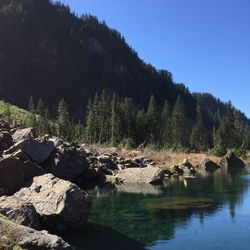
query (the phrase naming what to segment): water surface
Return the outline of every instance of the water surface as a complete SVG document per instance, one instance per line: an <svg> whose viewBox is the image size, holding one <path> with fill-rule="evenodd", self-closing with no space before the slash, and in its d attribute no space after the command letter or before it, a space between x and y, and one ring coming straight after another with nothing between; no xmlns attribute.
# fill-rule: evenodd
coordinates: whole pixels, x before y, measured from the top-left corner
<svg viewBox="0 0 250 250"><path fill-rule="evenodd" d="M93 197L93 206L89 224L80 230L68 233L64 238L70 243L81 249L92 250L121 250L126 249L137 250L162 250L168 249L172 250L187 249L198 250L219 249L236 250L234 249L246 250L250 250L250 172L247 170L237 174L223 174L216 172L212 175L206 178L198 179L188 179L180 181L176 183L168 183L164 186L155 187L150 185L131 185L112 187L108 186L89 190Z"/></svg>

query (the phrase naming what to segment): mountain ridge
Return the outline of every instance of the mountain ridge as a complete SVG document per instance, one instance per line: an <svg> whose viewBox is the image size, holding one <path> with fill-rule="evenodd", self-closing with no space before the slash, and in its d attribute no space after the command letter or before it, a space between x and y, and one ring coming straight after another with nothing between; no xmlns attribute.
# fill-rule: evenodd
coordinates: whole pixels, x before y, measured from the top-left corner
<svg viewBox="0 0 250 250"><path fill-rule="evenodd" d="M0 75L0 97L23 108L27 107L28 100L31 95L36 99L42 98L54 115L57 105L61 98L65 99L69 107L70 113L75 120L84 119L85 108L89 99L93 97L96 92L100 93L104 88L111 97L113 91L122 98L127 97L132 98L138 108L146 108L151 95L154 95L158 105L162 106L166 98L172 108L177 98L181 96L186 107L189 118L194 121L196 116L196 93L190 93L185 84L177 84L173 81L172 74L166 70L156 70L152 65L144 63L137 54L125 41L121 34L115 30L108 27L104 22L100 22L96 17L89 15L77 16L70 11L69 7L58 2L54 3L47 0L5 0L0 2L0 31L2 35L0 39L0 66L4 69ZM220 118L224 116L226 108L226 104L206 93L204 94L197 94L204 100L209 116L213 116L210 120L209 129L218 124ZM246 116L240 111L241 116L245 123L250 124ZM218 119L212 115L219 111Z"/></svg>

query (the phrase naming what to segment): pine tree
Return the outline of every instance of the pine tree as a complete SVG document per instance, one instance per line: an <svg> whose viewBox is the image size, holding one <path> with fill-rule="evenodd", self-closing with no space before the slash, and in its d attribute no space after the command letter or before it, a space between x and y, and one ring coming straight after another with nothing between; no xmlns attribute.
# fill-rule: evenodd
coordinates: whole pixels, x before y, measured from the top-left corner
<svg viewBox="0 0 250 250"><path fill-rule="evenodd" d="M173 146L178 148L187 147L188 145L188 137L189 139L188 132L188 124L186 116L186 111L184 105L180 96L178 96L177 100L174 107L172 115L171 127L172 133L171 132Z"/></svg>
<svg viewBox="0 0 250 250"><path fill-rule="evenodd" d="M97 138L95 131L96 122L95 117L96 119L95 115L94 104L93 104L91 99L90 99L87 106L86 119L85 137L85 140L90 143L95 143ZM97 97L94 99L96 100L95 102L97 103Z"/></svg>
<svg viewBox="0 0 250 250"><path fill-rule="evenodd" d="M103 90L100 96L100 98L98 104L98 118L100 129L99 138L99 142L102 143L106 143L110 141L110 124L111 118L110 120L111 114L110 101L108 95L107 95L105 90Z"/></svg>
<svg viewBox="0 0 250 250"><path fill-rule="evenodd" d="M30 96L28 107L29 114L28 117L28 123L27 125L32 127L36 127L37 123L35 111L35 107L34 100L33 96Z"/></svg>
<svg viewBox="0 0 250 250"><path fill-rule="evenodd" d="M120 119L119 114L119 105L117 97L115 93L114 93L112 98L111 105L111 145L117 145L121 139L120 133L121 133Z"/></svg>
<svg viewBox="0 0 250 250"><path fill-rule="evenodd" d="M58 131L58 135L63 138L68 139L68 131L70 123L69 120L69 115L67 105L63 98L61 100L58 105L57 114L57 119Z"/></svg>
<svg viewBox="0 0 250 250"><path fill-rule="evenodd" d="M39 116L44 116L45 114L45 106L41 98L40 98L37 104L36 109L36 114L41 115Z"/></svg>
<svg viewBox="0 0 250 250"><path fill-rule="evenodd" d="M146 140L146 114L144 110L139 110L136 115L136 140L135 140L137 145L145 144Z"/></svg>
<svg viewBox="0 0 250 250"><path fill-rule="evenodd" d="M147 141L148 143L153 145L157 143L158 127L157 120L158 122L158 117L156 104L153 94L150 98L146 115L146 119L147 137Z"/></svg>
<svg viewBox="0 0 250 250"><path fill-rule="evenodd" d="M236 126L236 120L231 106L229 102L227 109L227 113L223 118L217 131L216 136L215 143L216 143L215 147L218 154L225 154L228 149L237 149L241 147L242 143L242 138L241 134L239 130Z"/></svg>
<svg viewBox="0 0 250 250"><path fill-rule="evenodd" d="M207 149L208 141L207 137L208 137L204 126L203 119L203 113L200 101L200 99L198 96L197 103L197 109L196 122L193 128L190 141L191 147L191 148L196 150L199 151L203 151Z"/></svg>
<svg viewBox="0 0 250 250"><path fill-rule="evenodd" d="M161 146L165 147L170 145L171 141L171 113L169 105L167 100L166 100L163 106L161 116Z"/></svg>

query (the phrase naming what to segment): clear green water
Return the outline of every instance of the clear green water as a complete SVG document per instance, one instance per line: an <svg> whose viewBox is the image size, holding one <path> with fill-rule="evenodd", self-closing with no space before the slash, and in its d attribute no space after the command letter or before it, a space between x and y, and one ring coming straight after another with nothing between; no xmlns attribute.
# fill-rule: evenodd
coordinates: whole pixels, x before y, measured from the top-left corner
<svg viewBox="0 0 250 250"><path fill-rule="evenodd" d="M103 187L90 190L93 197L93 203L92 214L90 220L90 224L83 229L68 233L65 237L66 240L80 249L92 250L130 250L144 249L157 250L161 250L165 249L176 250L184 249L201 250L223 249L230 250L250 250L250 172L246 170L241 173L236 175L215 173L211 176L203 179L189 179L165 186L159 187L154 187L146 185L140 186Z"/></svg>

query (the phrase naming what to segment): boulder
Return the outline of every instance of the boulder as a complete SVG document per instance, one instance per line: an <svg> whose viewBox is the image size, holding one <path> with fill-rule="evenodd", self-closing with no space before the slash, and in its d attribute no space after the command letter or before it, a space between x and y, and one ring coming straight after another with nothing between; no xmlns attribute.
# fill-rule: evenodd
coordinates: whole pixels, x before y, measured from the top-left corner
<svg viewBox="0 0 250 250"><path fill-rule="evenodd" d="M25 182L24 163L19 160L15 158L10 157L5 159L0 160L0 185L2 192L0 195L10 195L14 193L24 186Z"/></svg>
<svg viewBox="0 0 250 250"><path fill-rule="evenodd" d="M220 165L223 167L229 169L227 170L232 170L236 169L234 170L243 169L245 167L245 163L239 158L231 151L229 151L225 157L221 160Z"/></svg>
<svg viewBox="0 0 250 250"><path fill-rule="evenodd" d="M44 169L35 163L30 161L25 161L24 164L24 174L25 182L26 182L33 178L34 177L38 176L43 175L46 173Z"/></svg>
<svg viewBox="0 0 250 250"><path fill-rule="evenodd" d="M12 146L11 145L13 141L11 134L7 131L1 131L0 134L0 141L1 145L2 143L6 143L8 146Z"/></svg>
<svg viewBox="0 0 250 250"><path fill-rule="evenodd" d="M118 173L114 176L117 178L123 183L136 183L141 184L139 183L157 184L161 184L165 178L166 170L161 169L161 168L149 166L150 167L140 168L128 168L118 171Z"/></svg>
<svg viewBox="0 0 250 250"><path fill-rule="evenodd" d="M15 193L14 197L29 202L33 204L37 212L40 216L42 221L47 228L52 229L62 230L67 228L76 227L80 227L85 223L91 207L91 197L77 186L69 181L62 180L50 174L47 174L39 177L34 177L33 180L27 183L27 187L23 188L19 192Z"/></svg>
<svg viewBox="0 0 250 250"><path fill-rule="evenodd" d="M212 172L220 168L220 166L211 160L207 158L205 158L201 165L201 168L206 170L207 171Z"/></svg>
<svg viewBox="0 0 250 250"><path fill-rule="evenodd" d="M51 173L56 176L65 180L69 180L71 181L73 180L84 173L89 167L90 166L87 160L83 151L79 151L76 147L72 146L61 145L50 155L49 159L42 164L42 167L49 173Z"/></svg>
<svg viewBox="0 0 250 250"><path fill-rule="evenodd" d="M15 143L21 140L29 138L36 138L37 134L34 128L32 127L29 128L19 129L16 130L12 136L13 140Z"/></svg>
<svg viewBox="0 0 250 250"><path fill-rule="evenodd" d="M46 249L57 250L65 249L68 250L72 250L73 248L61 238L55 235L50 234L46 231L38 231L29 227L17 224L5 219L5 218L0 217L0 235L5 239L10 239L8 240L24 249L31 249L42 250ZM4 239L1 246L5 250ZM6 249L9 249L6 245ZM15 250L14 246L13 247Z"/></svg>
<svg viewBox="0 0 250 250"><path fill-rule="evenodd" d="M5 196L1 197L0 198L0 213L18 224L20 224L31 227L35 229L40 230L41 228L39 218L39 216L36 211L33 205L30 203L25 202L10 196L9 197Z"/></svg>
<svg viewBox="0 0 250 250"><path fill-rule="evenodd" d="M183 171L183 175L186 176L194 176L196 173L196 171L191 163L187 160L186 160L180 165L180 169L184 170Z"/></svg>
<svg viewBox="0 0 250 250"><path fill-rule="evenodd" d="M28 139L24 139L18 142L6 151L5 150L4 155L12 154L16 151L20 150L30 157L30 159L38 164L40 164L47 160L51 154L55 149L55 146L53 142L49 141L38 141L30 138Z"/></svg>

